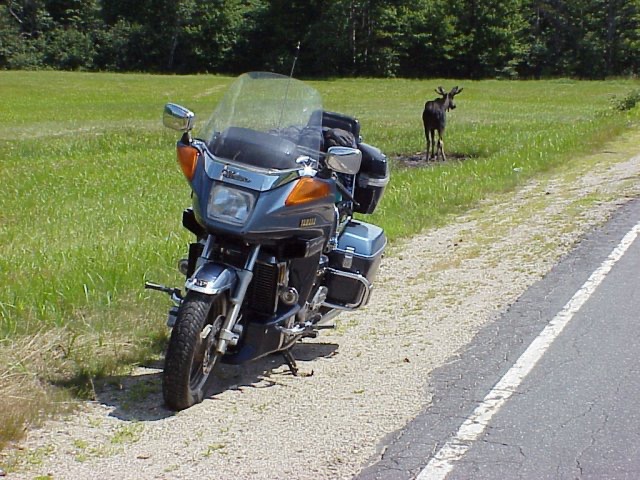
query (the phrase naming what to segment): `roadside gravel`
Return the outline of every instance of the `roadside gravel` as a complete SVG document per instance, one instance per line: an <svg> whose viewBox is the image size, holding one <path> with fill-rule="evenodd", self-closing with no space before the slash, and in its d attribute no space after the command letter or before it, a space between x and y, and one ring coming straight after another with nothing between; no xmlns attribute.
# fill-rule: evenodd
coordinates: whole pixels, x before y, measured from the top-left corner
<svg viewBox="0 0 640 480"><path fill-rule="evenodd" d="M635 132L596 155L572 162L571 166L527 184L516 191L493 198L444 227L428 231L392 248L384 259L371 303L363 310L338 316L338 328L294 348L302 374L294 378L278 355L240 367L225 366L220 370L221 392L191 409L174 414L162 407L159 364L140 367L129 377L110 380L100 387L97 401L84 404L78 413L31 432L21 446L0 462L13 465L6 478L23 480L46 475L55 479L172 479L195 478L238 479L348 479L380 454L385 436L401 428L429 403L431 394L426 387L430 372L444 363L473 338L475 333L511 305L528 287L543 276L591 228L602 223L626 200L640 196L640 132Z"/></svg>

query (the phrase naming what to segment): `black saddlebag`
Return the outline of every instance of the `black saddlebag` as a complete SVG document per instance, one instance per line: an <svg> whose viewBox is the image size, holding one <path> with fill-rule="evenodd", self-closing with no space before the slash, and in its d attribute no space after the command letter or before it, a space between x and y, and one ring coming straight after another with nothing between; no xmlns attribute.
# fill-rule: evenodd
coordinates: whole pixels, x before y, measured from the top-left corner
<svg viewBox="0 0 640 480"><path fill-rule="evenodd" d="M354 198L358 205L354 210L359 213L370 214L374 212L380 200L389 181L389 167L386 156L377 148L365 143L361 143L357 146L362 152L362 162L360 170L356 177L356 185L354 194Z"/></svg>
<svg viewBox="0 0 640 480"><path fill-rule="evenodd" d="M351 221L346 227L339 239L338 247L328 254L329 260L329 266L326 273L326 284L328 292L325 304L333 308L346 309L355 309L367 304L386 244L386 238L382 229L374 225L359 221Z"/></svg>
<svg viewBox="0 0 640 480"><path fill-rule="evenodd" d="M349 132L354 136L357 146L362 151L362 162L360 170L356 177L356 182L354 198L358 204L354 210L359 213L368 214L373 213L382 197L389 180L389 167L386 156L377 148L361 141L360 132L360 124L357 119L340 113L323 111L322 124L324 128L325 147L337 144L351 146L350 142L328 142L331 138L326 129L336 129Z"/></svg>

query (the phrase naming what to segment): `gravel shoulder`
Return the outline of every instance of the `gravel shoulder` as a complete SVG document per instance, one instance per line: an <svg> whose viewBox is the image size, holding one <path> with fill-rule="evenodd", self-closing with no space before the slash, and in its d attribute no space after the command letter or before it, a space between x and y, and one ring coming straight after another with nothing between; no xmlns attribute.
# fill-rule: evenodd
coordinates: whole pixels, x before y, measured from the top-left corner
<svg viewBox="0 0 640 480"><path fill-rule="evenodd" d="M118 478L123 479L176 479L201 477L224 479L348 479L379 457L385 436L401 428L430 403L431 393L426 389L430 372L443 364L470 341L479 329L507 309L528 287L538 280L594 226L602 224L621 204L640 195L640 130L635 130L599 152L524 185L516 191L496 196L444 227L427 231L392 248L384 259L371 302L364 310L338 316L338 328L294 348L302 375L293 377L279 355L238 367L224 366L220 371L222 391L201 404L175 415L162 407L159 364L140 367L130 376L107 381L99 389L97 401L84 404L79 412L32 431L18 449L7 453L0 462L14 465L6 478L25 479L48 475L54 479Z"/></svg>

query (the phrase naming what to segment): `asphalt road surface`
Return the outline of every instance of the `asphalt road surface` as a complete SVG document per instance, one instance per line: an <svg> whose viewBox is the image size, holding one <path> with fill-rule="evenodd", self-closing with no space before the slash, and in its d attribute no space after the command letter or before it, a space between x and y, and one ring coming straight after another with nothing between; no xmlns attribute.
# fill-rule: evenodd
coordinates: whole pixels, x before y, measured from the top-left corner
<svg viewBox="0 0 640 480"><path fill-rule="evenodd" d="M404 429L389 436L385 443L381 460L362 471L356 480L449 479L640 479L640 246L640 201L633 201L622 208L607 224L590 234L542 280L532 287L502 316L481 331L467 348L434 374L429 389L435 393L430 406Z"/></svg>

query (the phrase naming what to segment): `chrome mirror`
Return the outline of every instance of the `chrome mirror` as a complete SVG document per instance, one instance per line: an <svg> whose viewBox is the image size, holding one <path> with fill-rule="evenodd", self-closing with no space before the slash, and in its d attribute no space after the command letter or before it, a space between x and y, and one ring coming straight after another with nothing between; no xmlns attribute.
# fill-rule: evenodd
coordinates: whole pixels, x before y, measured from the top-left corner
<svg viewBox="0 0 640 480"><path fill-rule="evenodd" d="M360 150L349 147L334 146L329 148L325 159L327 166L332 170L339 173L350 174L352 175L358 173L361 164L362 154Z"/></svg>
<svg viewBox="0 0 640 480"><path fill-rule="evenodd" d="M165 104L163 115L163 126L182 132L187 132L191 130L195 123L195 114L189 110L179 105L171 103Z"/></svg>

